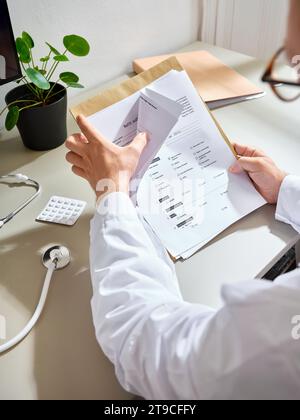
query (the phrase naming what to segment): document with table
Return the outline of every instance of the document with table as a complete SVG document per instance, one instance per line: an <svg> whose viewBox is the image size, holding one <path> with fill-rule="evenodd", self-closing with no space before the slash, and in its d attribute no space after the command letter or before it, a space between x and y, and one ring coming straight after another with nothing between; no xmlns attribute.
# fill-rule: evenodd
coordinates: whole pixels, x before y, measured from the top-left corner
<svg viewBox="0 0 300 420"><path fill-rule="evenodd" d="M172 70L126 98L89 116L89 121L108 139L121 147L130 143L138 132L148 132L149 141L133 181L132 198L139 208L141 214L175 260L189 258L229 226L265 204L264 200L256 190L246 174L233 175L228 172L229 167L235 162L236 157L228 141L214 120L185 71Z"/></svg>

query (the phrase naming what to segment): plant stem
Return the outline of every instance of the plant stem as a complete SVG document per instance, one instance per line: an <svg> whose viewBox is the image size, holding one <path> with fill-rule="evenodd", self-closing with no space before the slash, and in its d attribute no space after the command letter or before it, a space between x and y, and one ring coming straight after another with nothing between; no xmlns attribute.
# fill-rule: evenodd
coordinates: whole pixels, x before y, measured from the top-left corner
<svg viewBox="0 0 300 420"><path fill-rule="evenodd" d="M34 58L33 57L32 50L30 49L31 60L32 62L33 68L35 68Z"/></svg>
<svg viewBox="0 0 300 420"><path fill-rule="evenodd" d="M52 68L51 72L49 72L48 81L50 81L55 72L57 68L60 63L58 62L54 62L54 66Z"/></svg>
<svg viewBox="0 0 300 420"><path fill-rule="evenodd" d="M33 100L18 100L14 101L9 104L0 112L0 116L10 107L13 105L18 103L31 102L37 103L37 101Z"/></svg>
<svg viewBox="0 0 300 420"><path fill-rule="evenodd" d="M19 83L25 79L25 76L23 76L23 77L17 80L16 82L18 83L19 81Z"/></svg>
<svg viewBox="0 0 300 420"><path fill-rule="evenodd" d="M27 87L31 92L33 95L39 99L39 98L35 90L30 84L30 83L27 82L26 78L23 79L26 79L21 81L27 86Z"/></svg>
<svg viewBox="0 0 300 420"><path fill-rule="evenodd" d="M50 81L57 68L60 63L61 62L54 62L54 66L53 64L46 78L47 78L49 82ZM66 54L68 50L66 49L62 55L65 55Z"/></svg>
<svg viewBox="0 0 300 420"><path fill-rule="evenodd" d="M52 71L56 64L56 62L54 61L51 66L49 71L46 76L46 78L49 82L50 81L50 77L52 76L50 76L52 72Z"/></svg>
<svg viewBox="0 0 300 420"><path fill-rule="evenodd" d="M39 105L43 104L43 102L38 102L32 105L27 106L20 109L20 112L24 110L32 108Z"/></svg>
<svg viewBox="0 0 300 420"><path fill-rule="evenodd" d="M58 79L53 85L51 89L49 91L46 97L45 98L45 102L46 102L52 92L55 88L60 79Z"/></svg>
<svg viewBox="0 0 300 420"><path fill-rule="evenodd" d="M70 87L67 87L55 93L48 98L49 99L50 99L59 94L63 92L63 91L68 89Z"/></svg>
<svg viewBox="0 0 300 420"><path fill-rule="evenodd" d="M47 57L49 59L44 63L43 64L43 70L46 71L48 66L49 61L52 53L51 48Z"/></svg>

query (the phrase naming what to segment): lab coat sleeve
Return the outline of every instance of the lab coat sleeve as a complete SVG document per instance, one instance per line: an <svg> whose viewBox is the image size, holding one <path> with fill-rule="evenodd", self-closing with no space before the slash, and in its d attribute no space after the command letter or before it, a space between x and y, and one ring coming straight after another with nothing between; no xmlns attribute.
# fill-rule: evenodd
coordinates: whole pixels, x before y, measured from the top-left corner
<svg viewBox="0 0 300 420"><path fill-rule="evenodd" d="M115 366L117 376L122 386L127 390L146 399L166 399L269 398L300 397L300 366L298 361L299 344L291 339L291 319L299 307L300 275L295 273L292 293L285 280L278 284L252 280L241 285L225 286L222 291L224 306L219 312L200 305L189 304L183 301L178 288L175 272L166 254L152 242L128 197L122 194L111 194L106 200L107 212L97 213L91 225L91 270L94 292L92 308L97 338L104 352ZM209 281L199 270L199 281ZM116 205L126 211L114 211ZM287 298L291 294L291 303Z"/></svg>
<svg viewBox="0 0 300 420"><path fill-rule="evenodd" d="M178 374L166 375L168 367L165 363L170 358L176 358L177 346L184 348L186 334L190 325L188 320L193 318L193 314L198 311L205 316L213 312L208 308L195 307L184 302L179 289L174 265L161 245L160 248L152 241L129 198L124 194L111 194L101 202L101 210L97 212L91 224L91 247L90 251L91 271L94 293L92 300L92 309L97 338L104 352L115 366L118 379L125 389L143 397L152 398L156 396L177 397L176 390L172 391L172 383L178 379ZM178 344L174 342L174 333L180 330L182 325L182 333L178 340ZM169 342L168 335L173 337Z"/></svg>
<svg viewBox="0 0 300 420"><path fill-rule="evenodd" d="M300 177L289 175L284 180L280 190L276 213L276 219L280 221L291 225L294 229L300 233Z"/></svg>

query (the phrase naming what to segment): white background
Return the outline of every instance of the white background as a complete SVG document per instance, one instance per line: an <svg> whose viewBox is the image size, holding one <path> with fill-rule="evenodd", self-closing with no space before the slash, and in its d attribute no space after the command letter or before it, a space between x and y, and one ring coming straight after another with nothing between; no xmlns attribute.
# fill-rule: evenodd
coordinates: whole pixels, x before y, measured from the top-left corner
<svg viewBox="0 0 300 420"><path fill-rule="evenodd" d="M283 44L288 6L288 0L113 0L8 0L15 36L19 35L24 30L30 32L38 45L38 55L45 55L43 44L46 40L60 48L62 39L65 34L77 33L86 37L90 42L92 49L89 57L81 59L74 58L71 64L62 65L61 70L69 69L79 73L82 82L87 88L91 88L125 73L131 69L131 63L134 58L155 54L171 52L191 43L201 37L204 41L253 56L268 59L276 49ZM15 84L0 87L0 109L4 103L4 96ZM77 95L78 91L70 91L70 95Z"/></svg>
<svg viewBox="0 0 300 420"><path fill-rule="evenodd" d="M287 16L289 1L285 0L204 0L204 12L202 38L206 42L257 57L265 59L269 59L276 50L283 45L283 41L285 36Z"/></svg>
<svg viewBox="0 0 300 420"><path fill-rule="evenodd" d="M42 46L46 40L61 50L63 36L67 34L78 34L86 37L90 42L92 49L89 57L80 59L75 58L70 65L63 64L61 69L69 69L79 74L82 82L88 89L94 87L105 81L110 80L130 70L132 60L138 57L174 51L189 44L198 39L201 20L201 0L195 0L50 0L8 0L12 23L16 37L24 30L28 31L33 37L38 47L38 55L43 56L46 51ZM11 84L0 88L0 109L4 102L3 97L15 84ZM75 91L73 95L79 93Z"/></svg>

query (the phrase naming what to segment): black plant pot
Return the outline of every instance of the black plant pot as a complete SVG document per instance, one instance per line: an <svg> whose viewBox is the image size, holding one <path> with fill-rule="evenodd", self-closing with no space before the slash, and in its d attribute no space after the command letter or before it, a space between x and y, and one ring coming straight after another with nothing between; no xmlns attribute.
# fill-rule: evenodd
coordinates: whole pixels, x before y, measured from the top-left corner
<svg viewBox="0 0 300 420"><path fill-rule="evenodd" d="M56 84L51 95L58 93L52 99L51 103L46 105L24 110L20 114L19 120L17 126L24 144L28 149L39 151L43 151L55 149L63 144L67 136L66 118L67 114L67 91L62 85ZM28 88L25 84L14 89L7 94L5 100L7 105L19 99L32 98Z"/></svg>

